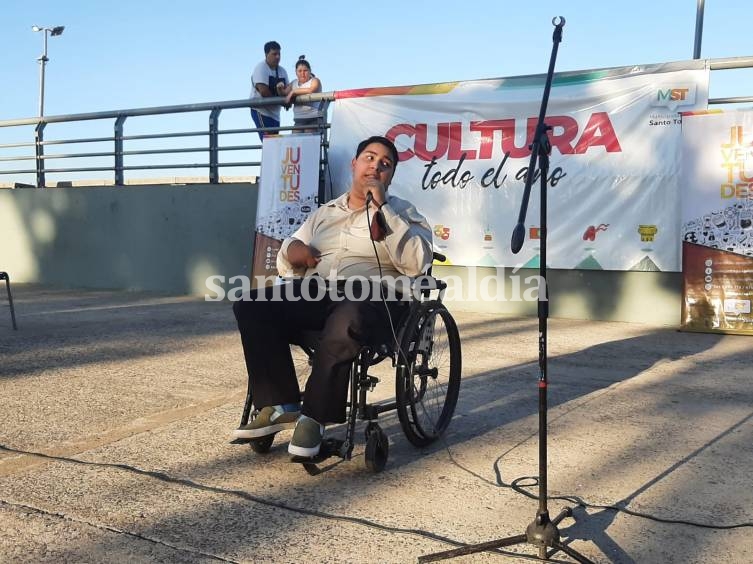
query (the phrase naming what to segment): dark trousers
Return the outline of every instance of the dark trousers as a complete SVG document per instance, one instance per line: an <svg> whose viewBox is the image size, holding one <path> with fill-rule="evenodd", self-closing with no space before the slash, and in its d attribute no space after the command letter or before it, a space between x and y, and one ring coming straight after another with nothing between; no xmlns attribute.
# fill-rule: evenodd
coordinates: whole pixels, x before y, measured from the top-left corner
<svg viewBox="0 0 753 564"><path fill-rule="evenodd" d="M255 109L251 108L251 114L252 118L257 128L268 128L272 127L276 128L280 126L280 122L268 116L262 114ZM268 132L258 131L259 138L263 141L265 134L270 134L274 135L279 132Z"/></svg>
<svg viewBox="0 0 753 564"><path fill-rule="evenodd" d="M393 338L384 302L366 295L363 301L332 300L328 293L320 300L294 299L301 298L303 284L308 284L308 296L316 296L315 284L324 284L321 280L304 279L291 282L289 287L267 287L252 291L248 298L234 303L233 308L240 332L254 405L258 407L298 402L300 398L300 391L289 347L301 330L316 330L322 333L313 358L312 371L305 388L302 413L323 424L344 422L350 369L352 362L363 345L391 342ZM395 328L408 307L406 302L387 301Z"/></svg>

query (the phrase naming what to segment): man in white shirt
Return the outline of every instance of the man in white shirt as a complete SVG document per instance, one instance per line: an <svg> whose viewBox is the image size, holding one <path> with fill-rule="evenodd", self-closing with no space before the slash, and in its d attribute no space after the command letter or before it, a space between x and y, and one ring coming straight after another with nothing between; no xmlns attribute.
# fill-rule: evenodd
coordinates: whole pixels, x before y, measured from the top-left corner
<svg viewBox="0 0 753 564"><path fill-rule="evenodd" d="M264 45L265 59L254 68L252 75L251 99L260 98L285 96L288 82L288 76L284 68L280 66L281 46L275 41L269 41ZM268 105L250 109L252 118L257 128L272 127L280 127L280 105ZM259 131L259 137L263 140L265 132Z"/></svg>
<svg viewBox="0 0 753 564"><path fill-rule="evenodd" d="M234 431L236 438L263 438L288 428L296 427L288 449L296 457L315 457L319 452L325 424L344 422L350 364L365 343L377 344L392 338L390 323L398 321L409 305L398 299L381 301L380 284L365 284L367 291L334 292L330 290L346 288L356 279L418 276L426 272L432 261L432 231L426 220L408 201L386 194L399 158L394 143L384 137L374 136L360 142L351 163L352 181L350 191L317 209L292 236L284 241L276 262L280 275L306 275L286 285L253 290L246 300L234 302L233 308L239 328L255 406L262 409L254 420ZM303 406L299 404L300 392L288 345L301 330L318 330L321 335L305 390ZM325 279L330 291L321 293Z"/></svg>

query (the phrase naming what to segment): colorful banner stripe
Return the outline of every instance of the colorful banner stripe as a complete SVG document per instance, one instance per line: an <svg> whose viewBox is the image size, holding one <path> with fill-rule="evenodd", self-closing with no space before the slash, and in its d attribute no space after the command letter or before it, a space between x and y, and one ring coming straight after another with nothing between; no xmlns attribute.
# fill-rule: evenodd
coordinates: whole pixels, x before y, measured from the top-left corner
<svg viewBox="0 0 753 564"><path fill-rule="evenodd" d="M720 114L724 113L724 109L707 109L709 110L693 111L686 111L678 112L683 116L698 116L707 115Z"/></svg>
<svg viewBox="0 0 753 564"><path fill-rule="evenodd" d="M335 92L335 100L393 95L420 95L447 94L459 86L477 83L497 84L496 89L523 89L544 86L546 74L531 75L438 83L384 87L376 87L338 91ZM563 72L554 74L552 85L554 87L581 85L606 79L642 75L655 75L680 70L701 69L707 67L707 60L694 60L633 67L617 67Z"/></svg>
<svg viewBox="0 0 753 564"><path fill-rule="evenodd" d="M460 82L452 82L417 85L355 89L335 92L335 100L343 99L392 95L418 95L445 94L452 91Z"/></svg>

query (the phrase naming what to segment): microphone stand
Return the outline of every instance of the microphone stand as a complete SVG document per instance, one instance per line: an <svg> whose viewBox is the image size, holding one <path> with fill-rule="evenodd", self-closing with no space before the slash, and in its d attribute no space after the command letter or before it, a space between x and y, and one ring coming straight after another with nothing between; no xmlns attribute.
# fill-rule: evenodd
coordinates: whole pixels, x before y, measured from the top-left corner
<svg viewBox="0 0 753 564"><path fill-rule="evenodd" d="M531 153L519 217L511 238L511 250L516 254L521 250L525 237L525 221L529 199L538 159L540 170L540 262L539 269L540 279L538 309L539 331L539 362L540 374L538 382L539 418L539 443L538 510L534 521L527 526L526 533L419 557L417 562L431 562L521 544L530 544L538 547L538 559L545 560L560 550L582 564L594 564L588 558L561 542L557 525L566 517L572 516L572 508L565 508L554 519L550 519L547 503L547 342L548 292L546 281L547 201L546 187L551 147L547 132L551 128L544 123L553 76L558 46L561 41L565 18L556 16L551 22L555 27L553 34L553 46L537 126L531 146Z"/></svg>

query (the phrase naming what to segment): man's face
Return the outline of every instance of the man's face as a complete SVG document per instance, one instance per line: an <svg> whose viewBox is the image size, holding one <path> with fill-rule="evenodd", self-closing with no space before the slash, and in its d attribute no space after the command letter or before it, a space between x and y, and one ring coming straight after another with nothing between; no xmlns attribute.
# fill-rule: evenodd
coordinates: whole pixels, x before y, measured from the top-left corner
<svg viewBox="0 0 753 564"><path fill-rule="evenodd" d="M281 51L278 49L272 49L266 54L265 59L266 57L266 62L269 67L274 69L278 67L280 61L281 55Z"/></svg>
<svg viewBox="0 0 753 564"><path fill-rule="evenodd" d="M390 183L394 174L396 163L393 162L392 154L388 148L380 143L374 143L367 145L360 155L352 160L352 168L354 184L365 185L375 181L379 182L386 188Z"/></svg>

